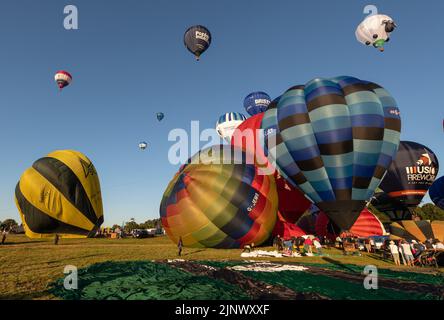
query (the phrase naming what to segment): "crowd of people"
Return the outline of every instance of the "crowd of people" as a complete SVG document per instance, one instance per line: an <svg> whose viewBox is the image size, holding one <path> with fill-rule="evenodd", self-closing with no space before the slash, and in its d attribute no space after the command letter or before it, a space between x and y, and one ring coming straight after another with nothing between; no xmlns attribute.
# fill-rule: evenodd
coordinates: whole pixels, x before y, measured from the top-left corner
<svg viewBox="0 0 444 320"><path fill-rule="evenodd" d="M373 237L359 238L350 233L344 232L333 241L326 237L304 236L306 237L294 237L289 240L285 240L279 235L274 238L273 245L277 251L291 256L296 255L313 255L314 252L319 255L323 255L323 247L335 247L341 250L346 254L352 253L360 256L360 251L365 251L368 253L382 254L383 259L390 255L397 267L403 264L407 266L413 266L418 262L419 258L423 252L429 252L444 251L444 244L437 239L429 239L423 242L413 240L409 242L405 240L379 240L378 244Z"/></svg>
<svg viewBox="0 0 444 320"><path fill-rule="evenodd" d="M413 240L410 243L404 240L397 240L396 242L392 240L389 243L388 248L394 262L397 266L401 266L401 259L403 264L409 266L414 266L416 261L417 261L423 252L428 251L440 250L444 250L444 244L437 239L427 239L424 243L419 241Z"/></svg>
<svg viewBox="0 0 444 320"><path fill-rule="evenodd" d="M318 255L323 255L322 248L323 244L328 240L325 238L323 238L322 241L317 237L308 236L306 237L293 237L289 240L285 240L279 235L274 238L273 245L278 252L283 252L289 255L297 254L304 255L311 255L314 253L313 248Z"/></svg>

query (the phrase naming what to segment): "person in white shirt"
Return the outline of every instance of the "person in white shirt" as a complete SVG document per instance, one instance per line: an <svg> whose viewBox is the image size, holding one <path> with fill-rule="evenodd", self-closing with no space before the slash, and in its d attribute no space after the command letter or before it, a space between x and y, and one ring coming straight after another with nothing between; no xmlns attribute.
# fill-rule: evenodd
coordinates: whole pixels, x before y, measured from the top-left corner
<svg viewBox="0 0 444 320"><path fill-rule="evenodd" d="M8 232L6 228L4 228L2 232L2 237L1 244L4 245L6 240L6 238L8 234Z"/></svg>
<svg viewBox="0 0 444 320"><path fill-rule="evenodd" d="M389 248L392 255L394 261L397 266L401 266L400 265L399 251L398 246L395 245L394 241L390 241L390 243Z"/></svg>
<svg viewBox="0 0 444 320"><path fill-rule="evenodd" d="M402 241L398 241L398 244L397 242L399 253L402 259L404 265L407 265L405 258L405 257L402 246L401 247Z"/></svg>
<svg viewBox="0 0 444 320"><path fill-rule="evenodd" d="M313 245L315 246L316 250L319 255L322 255L322 246L318 238L315 238L313 241Z"/></svg>
<svg viewBox="0 0 444 320"><path fill-rule="evenodd" d="M403 241L401 245L404 255L406 261L408 265L409 266L413 266L414 257L413 256L411 249L410 244L405 241Z"/></svg>
<svg viewBox="0 0 444 320"><path fill-rule="evenodd" d="M436 249L439 250L444 250L444 244L442 242L438 241L436 244Z"/></svg>

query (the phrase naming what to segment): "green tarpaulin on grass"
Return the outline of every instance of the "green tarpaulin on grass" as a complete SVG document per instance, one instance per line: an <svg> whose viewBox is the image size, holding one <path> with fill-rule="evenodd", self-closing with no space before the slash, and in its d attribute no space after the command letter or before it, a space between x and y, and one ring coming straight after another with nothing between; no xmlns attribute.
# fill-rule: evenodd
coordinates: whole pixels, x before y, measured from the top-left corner
<svg viewBox="0 0 444 320"><path fill-rule="evenodd" d="M143 300L147 299L160 300L174 300L178 299L191 300L228 300L251 299L239 286L229 284L225 281L204 276L198 276L166 264L149 261L137 261L135 262L108 262L93 265L78 271L79 286L78 290L66 290L63 285L63 278L52 285L50 292L59 298L71 300L83 299L90 300L118 299L123 300ZM420 292L404 291L380 287L376 290L366 290L362 283L321 274L315 274L308 270L304 271L262 272L242 271L243 274L255 280L275 285L280 285L301 293L316 293L332 299L375 300L418 300L441 299L437 295ZM444 283L443 276L438 275L401 272L385 269L378 269L379 277L404 281L414 284L420 283L442 287ZM364 267L351 265L332 264L303 264L308 267L315 267L345 272L349 274L361 274ZM247 262L200 261L201 264L221 268L247 264Z"/></svg>
<svg viewBox="0 0 444 320"><path fill-rule="evenodd" d="M193 275L167 265L148 261L139 261L135 262L109 262L97 264L78 271L78 290L66 290L63 285L64 279L57 281L49 291L59 298L70 300L144 300L148 299L157 300L235 300L248 298L240 289L223 281Z"/></svg>

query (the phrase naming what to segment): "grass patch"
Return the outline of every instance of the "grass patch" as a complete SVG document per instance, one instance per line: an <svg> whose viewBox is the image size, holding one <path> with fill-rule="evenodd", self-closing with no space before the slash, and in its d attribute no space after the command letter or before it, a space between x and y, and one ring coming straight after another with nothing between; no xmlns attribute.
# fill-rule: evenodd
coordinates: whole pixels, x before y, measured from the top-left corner
<svg viewBox="0 0 444 320"><path fill-rule="evenodd" d="M63 272L65 265L73 265L80 269L98 263L110 261L133 261L173 259L177 258L177 246L166 237L160 237L144 239L63 239L58 246L53 245L51 240L30 240L22 235L10 235L7 240L7 244L0 247L0 298L13 299L54 299L54 295L48 292L51 283L64 276ZM241 249L215 249L185 248L181 258L187 260L210 261L237 261L244 260L240 257ZM325 251L332 259L337 260L342 264L362 266L370 264L383 268L393 268L393 264L370 255L356 256L342 256L341 250L331 249ZM248 258L247 260L261 260L285 262L308 263L331 265L324 257L303 257L299 258ZM422 271L426 269L401 267L400 270L411 271ZM261 248L270 251L273 248Z"/></svg>

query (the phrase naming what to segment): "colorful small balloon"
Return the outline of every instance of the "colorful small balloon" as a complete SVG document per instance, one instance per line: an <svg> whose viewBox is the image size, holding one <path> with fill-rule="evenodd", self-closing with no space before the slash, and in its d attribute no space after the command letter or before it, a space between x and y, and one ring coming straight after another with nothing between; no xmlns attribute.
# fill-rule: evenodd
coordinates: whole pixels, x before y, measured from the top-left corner
<svg viewBox="0 0 444 320"><path fill-rule="evenodd" d="M56 72L55 77L54 77L58 87L59 87L59 90L61 90L69 85L72 81L72 77L70 73L66 71L61 70Z"/></svg>

